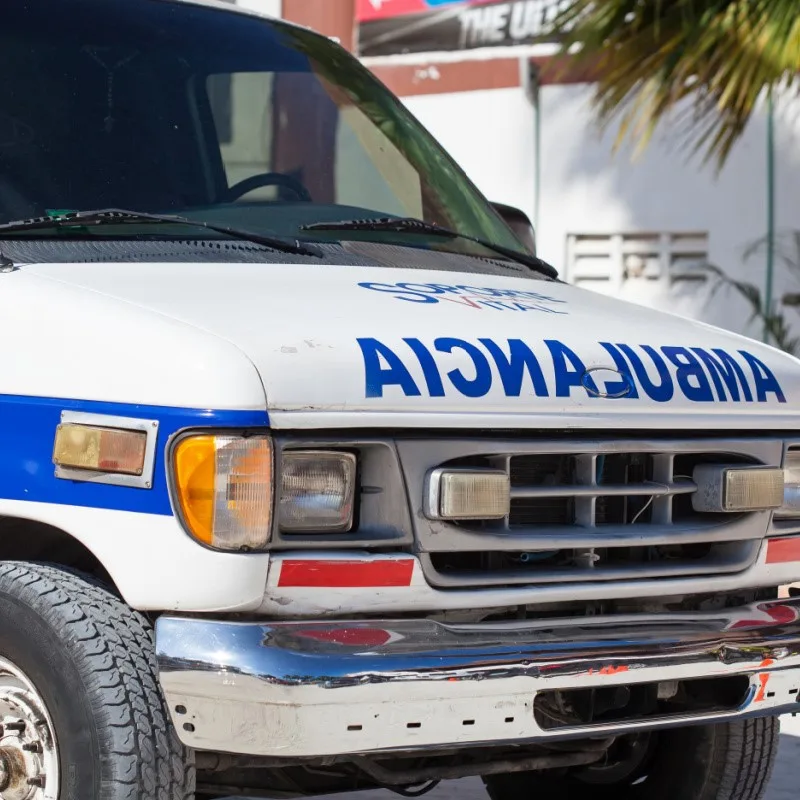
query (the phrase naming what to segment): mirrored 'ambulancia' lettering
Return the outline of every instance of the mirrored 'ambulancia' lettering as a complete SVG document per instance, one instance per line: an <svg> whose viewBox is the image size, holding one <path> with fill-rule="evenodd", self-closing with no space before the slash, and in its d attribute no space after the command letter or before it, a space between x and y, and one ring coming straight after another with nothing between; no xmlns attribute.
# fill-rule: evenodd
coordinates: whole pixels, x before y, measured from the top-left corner
<svg viewBox="0 0 800 800"><path fill-rule="evenodd" d="M607 372L608 380L601 381L591 372L598 367L596 357L590 362L562 341L545 339L534 347L518 338L502 340L483 338L472 341L454 337L439 337L428 343L413 336L391 345L374 338L357 339L364 361L366 398L379 398L396 393L409 397L441 397L454 394L476 399L498 391L508 397L585 397L591 399L641 400L646 398L657 403L668 403L677 396L698 403L786 403L786 395L776 377L765 363L746 350L729 351L713 348L598 342L598 346L611 360L615 369ZM615 370L622 378L611 378Z"/></svg>

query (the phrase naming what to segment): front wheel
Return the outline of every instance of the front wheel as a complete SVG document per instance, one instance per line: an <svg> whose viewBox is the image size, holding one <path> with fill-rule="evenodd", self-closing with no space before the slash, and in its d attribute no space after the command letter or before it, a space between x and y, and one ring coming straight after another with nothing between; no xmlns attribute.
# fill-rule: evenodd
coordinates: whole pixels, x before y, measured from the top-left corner
<svg viewBox="0 0 800 800"><path fill-rule="evenodd" d="M778 746L779 722L778 718L763 718L711 725L674 729L620 741L619 760L615 763L613 747L606 762L564 774L544 773L524 773L487 777L485 781L491 800L539 800L552 797L568 797L572 800L706 800L760 800L765 793L773 768Z"/></svg>
<svg viewBox="0 0 800 800"><path fill-rule="evenodd" d="M191 753L182 747L170 725L156 679L152 630L146 620L101 586L73 574L44 564L0 563L0 798L12 800L189 800L194 797L194 772Z"/></svg>

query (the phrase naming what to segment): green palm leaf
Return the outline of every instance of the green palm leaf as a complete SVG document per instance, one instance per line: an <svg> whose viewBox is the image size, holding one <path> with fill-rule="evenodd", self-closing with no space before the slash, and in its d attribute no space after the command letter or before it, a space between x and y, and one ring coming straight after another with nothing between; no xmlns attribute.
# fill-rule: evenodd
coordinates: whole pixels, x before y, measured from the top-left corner
<svg viewBox="0 0 800 800"><path fill-rule="evenodd" d="M705 159L714 159L721 167L751 116L762 93L782 85L797 91L800 66L800 0L569 0L554 23L572 60L591 65L598 78L595 101L601 123L620 122L617 146L626 139L634 140L640 150L649 142L657 125L667 119L680 126L694 151L702 151Z"/></svg>

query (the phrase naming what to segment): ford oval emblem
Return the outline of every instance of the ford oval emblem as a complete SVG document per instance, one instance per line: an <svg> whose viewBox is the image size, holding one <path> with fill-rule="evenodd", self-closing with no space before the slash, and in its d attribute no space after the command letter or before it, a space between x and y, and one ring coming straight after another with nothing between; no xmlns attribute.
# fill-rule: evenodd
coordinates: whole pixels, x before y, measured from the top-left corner
<svg viewBox="0 0 800 800"><path fill-rule="evenodd" d="M590 396L595 397L615 399L629 396L635 389L631 376L617 369L608 367L599 366L586 369L581 377L581 383ZM613 382L621 384L616 391L606 392L598 389L597 384L601 382L605 385Z"/></svg>

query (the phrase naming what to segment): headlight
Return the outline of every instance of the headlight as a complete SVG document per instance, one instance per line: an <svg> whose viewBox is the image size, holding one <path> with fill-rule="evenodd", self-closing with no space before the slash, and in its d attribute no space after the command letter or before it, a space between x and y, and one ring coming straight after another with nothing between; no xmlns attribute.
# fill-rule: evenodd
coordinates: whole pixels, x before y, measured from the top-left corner
<svg viewBox="0 0 800 800"><path fill-rule="evenodd" d="M800 449L788 451L784 466L784 482L783 505L773 514L777 518L800 518Z"/></svg>
<svg viewBox="0 0 800 800"><path fill-rule="evenodd" d="M281 531L288 533L343 533L352 529L353 519L356 469L356 457L350 453L315 451L285 451L282 455L282 483L279 520Z"/></svg>
<svg viewBox="0 0 800 800"><path fill-rule="evenodd" d="M458 520L484 520L501 519L509 515L510 507L511 489L508 475L505 471L469 469L450 470L441 468L432 471L428 478L425 513L431 519Z"/></svg>
<svg viewBox="0 0 800 800"><path fill-rule="evenodd" d="M273 462L271 441L266 437L256 436L247 438L227 435L190 435L178 442L173 452L173 480L178 503L186 527L197 540L215 548L227 550L260 549L265 547L270 537L273 488Z"/></svg>

